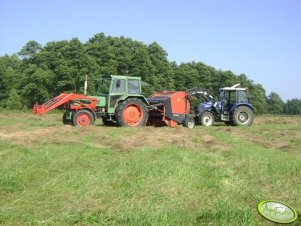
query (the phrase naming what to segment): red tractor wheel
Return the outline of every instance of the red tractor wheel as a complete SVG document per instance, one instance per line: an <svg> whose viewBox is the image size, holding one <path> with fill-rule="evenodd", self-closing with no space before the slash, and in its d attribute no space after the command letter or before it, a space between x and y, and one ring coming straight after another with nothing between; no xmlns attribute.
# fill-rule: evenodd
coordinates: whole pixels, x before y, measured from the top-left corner
<svg viewBox="0 0 301 226"><path fill-rule="evenodd" d="M93 125L94 123L94 118L91 112L87 110L80 110L76 112L73 117L73 125L76 126L84 126Z"/></svg>
<svg viewBox="0 0 301 226"><path fill-rule="evenodd" d="M141 107L142 106L135 105L131 105L126 108L125 109L123 113L123 119L127 125L131 126L135 126L139 125L139 124L143 119L144 115L143 110Z"/></svg>
<svg viewBox="0 0 301 226"><path fill-rule="evenodd" d="M148 119L148 110L145 104L142 100L135 98L130 98L119 104L116 109L116 117L119 125L122 126L128 126L132 127L139 126L145 126Z"/></svg>

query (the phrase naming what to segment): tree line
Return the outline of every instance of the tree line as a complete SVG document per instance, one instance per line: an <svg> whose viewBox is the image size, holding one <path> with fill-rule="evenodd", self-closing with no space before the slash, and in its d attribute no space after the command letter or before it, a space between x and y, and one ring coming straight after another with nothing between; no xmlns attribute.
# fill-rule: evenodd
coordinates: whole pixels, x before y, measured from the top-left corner
<svg viewBox="0 0 301 226"><path fill-rule="evenodd" d="M239 82L244 87L248 87L252 102L257 113L290 114L301 114L301 99L292 99L284 103L278 94L273 92L267 96L263 86L252 81L244 74L236 75L230 71L218 70L201 62L190 62L178 64L168 61L166 52L158 43L154 42L148 45L130 38L106 36L102 33L98 33L89 39L85 44L76 39L48 42L44 47L35 41L28 41L17 54L0 56L0 107L10 109L31 108L34 103L41 103L63 92L83 93L83 86L86 74L88 77L88 95L97 95L97 81L103 74L116 74L134 76L138 76L151 85L145 91L147 96L155 91L168 90L184 90L195 87L201 87L215 96L220 87L231 86Z"/></svg>

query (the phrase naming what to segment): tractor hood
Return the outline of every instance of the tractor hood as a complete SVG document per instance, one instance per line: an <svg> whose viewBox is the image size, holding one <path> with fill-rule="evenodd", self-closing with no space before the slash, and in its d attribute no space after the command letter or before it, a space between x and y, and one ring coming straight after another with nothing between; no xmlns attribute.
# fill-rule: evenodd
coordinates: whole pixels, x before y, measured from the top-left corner
<svg viewBox="0 0 301 226"><path fill-rule="evenodd" d="M210 112L213 108L221 109L222 104L221 101L217 101L219 102L206 102L200 103L196 110L196 114L199 115L201 115L203 112L208 111Z"/></svg>
<svg viewBox="0 0 301 226"><path fill-rule="evenodd" d="M97 102L96 106L99 107L105 107L107 102L107 95L103 95L103 94L99 96L88 96L94 98L98 99L97 100Z"/></svg>

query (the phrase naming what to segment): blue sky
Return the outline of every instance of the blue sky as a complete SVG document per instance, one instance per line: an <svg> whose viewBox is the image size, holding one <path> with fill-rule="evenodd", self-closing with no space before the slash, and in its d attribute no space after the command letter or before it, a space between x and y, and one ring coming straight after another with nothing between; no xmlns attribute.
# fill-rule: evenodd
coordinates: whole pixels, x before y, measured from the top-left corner
<svg viewBox="0 0 301 226"><path fill-rule="evenodd" d="M17 53L28 40L35 40L44 45L50 41L57 41L76 37L85 42L96 33L103 32L107 35L129 37L147 44L156 41L167 51L169 60L178 62L199 61L218 69L230 70L237 74L245 73L252 80L263 85L268 94L272 91L277 92L284 100L301 97L301 0L295 0L139 0L10 0L0 0L0 55Z"/></svg>

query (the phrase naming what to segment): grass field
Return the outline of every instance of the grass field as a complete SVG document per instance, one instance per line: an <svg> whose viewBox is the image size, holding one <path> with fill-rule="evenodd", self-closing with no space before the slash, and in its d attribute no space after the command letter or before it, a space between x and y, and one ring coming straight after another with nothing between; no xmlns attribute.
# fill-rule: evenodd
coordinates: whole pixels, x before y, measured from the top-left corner
<svg viewBox="0 0 301 226"><path fill-rule="evenodd" d="M222 125L207 128L199 126L191 130L179 126L173 129L166 127L124 128L104 127L98 119L98 125L82 128L61 125L61 114L51 114L41 117L26 113L0 112L0 224L7 225L31 224L44 225L88 225L92 224L97 225L274 225L257 214L257 205L260 201L273 199L284 202L301 212L301 117L282 117L266 116L257 117L252 127L229 127ZM301 225L300 215L298 219L293 225Z"/></svg>

